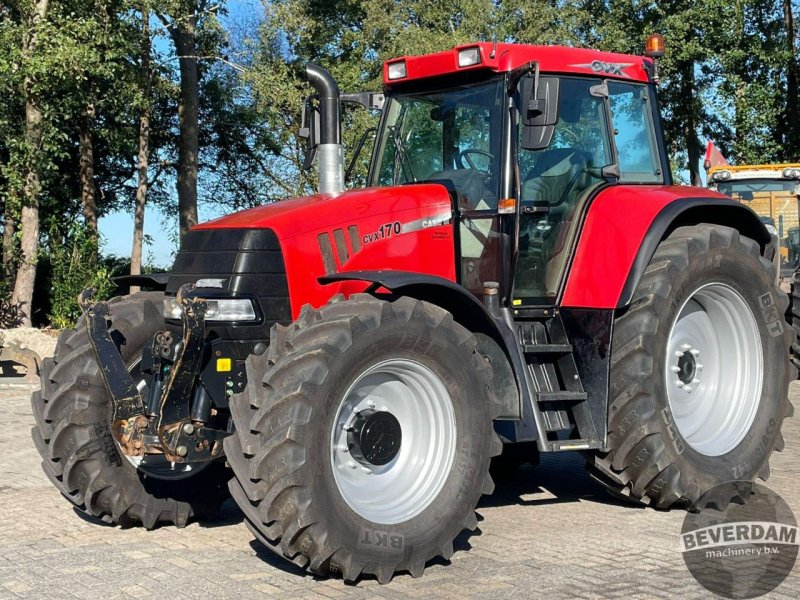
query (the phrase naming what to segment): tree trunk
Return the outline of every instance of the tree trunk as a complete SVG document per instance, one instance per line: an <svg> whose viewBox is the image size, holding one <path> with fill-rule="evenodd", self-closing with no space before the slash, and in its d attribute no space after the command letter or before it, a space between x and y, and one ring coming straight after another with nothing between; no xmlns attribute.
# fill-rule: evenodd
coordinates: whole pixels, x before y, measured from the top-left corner
<svg viewBox="0 0 800 600"><path fill-rule="evenodd" d="M92 122L95 111L93 105L88 105L80 121L79 142L80 170L81 198L83 214L86 224L89 228L93 239L96 245L98 238L98 229L96 195L96 188L94 176L94 164Z"/></svg>
<svg viewBox="0 0 800 600"><path fill-rule="evenodd" d="M11 212L11 208L7 206L4 218L4 227L2 247L3 256L2 273L3 277L6 282L13 282L15 274L14 258L14 236L16 231L15 224L15 217Z"/></svg>
<svg viewBox="0 0 800 600"><path fill-rule="evenodd" d="M142 16L141 75L145 98L140 119L138 164L137 171L137 187L135 205L133 240L131 259L130 275L141 275L143 247L145 210L148 190L148 184L150 120L150 84L151 80L150 63L151 44L149 26L149 11L143 3L141 8ZM136 293L140 291L140 286L131 286L130 293Z"/></svg>
<svg viewBox="0 0 800 600"><path fill-rule="evenodd" d="M42 125L43 117L34 88L34 82L30 76L26 76L24 81L26 142L28 162L23 193L23 202L20 221L21 233L21 259L12 296L12 303L20 308L22 325L31 326L32 303L38 256L39 234L39 195L41 186L38 161L42 142ZM35 0L27 29L23 39L22 52L29 60L36 51L38 39L38 29L40 22L46 18L49 0Z"/></svg>
<svg viewBox="0 0 800 600"><path fill-rule="evenodd" d="M686 61L681 68L681 89L686 108L683 129L688 162L688 169L690 177L690 184L694 186L702 186L702 180L700 174L700 164L702 149L697 133L698 121L698 100L695 86L694 61Z"/></svg>
<svg viewBox="0 0 800 600"><path fill-rule="evenodd" d="M795 40L795 30L792 0L783 0L784 23L786 30L789 58L787 63L786 76L787 93L786 98L786 143L784 144L783 155L784 160L796 160L800 153L800 106L798 100L798 72L799 68Z"/></svg>
<svg viewBox="0 0 800 600"><path fill-rule="evenodd" d="M196 17L190 16L174 21L170 30L179 59L180 69L180 100L179 107L180 131L177 184L180 232L182 238L198 222L197 191L199 136L199 84L196 42Z"/></svg>

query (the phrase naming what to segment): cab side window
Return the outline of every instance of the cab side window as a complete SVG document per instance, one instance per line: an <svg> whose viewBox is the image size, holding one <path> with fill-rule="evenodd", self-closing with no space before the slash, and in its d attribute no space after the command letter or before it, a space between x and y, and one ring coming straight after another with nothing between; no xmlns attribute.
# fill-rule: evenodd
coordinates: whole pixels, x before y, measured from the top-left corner
<svg viewBox="0 0 800 600"><path fill-rule="evenodd" d="M617 149L622 183L662 183L663 178L658 155L647 88L643 85L629 84L616 81L609 81L609 96L615 144Z"/></svg>

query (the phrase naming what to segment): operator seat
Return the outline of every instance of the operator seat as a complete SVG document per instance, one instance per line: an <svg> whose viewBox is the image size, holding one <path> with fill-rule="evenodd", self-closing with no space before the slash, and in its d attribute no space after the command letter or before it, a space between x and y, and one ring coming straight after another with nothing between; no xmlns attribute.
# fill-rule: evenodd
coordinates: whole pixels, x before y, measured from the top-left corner
<svg viewBox="0 0 800 600"><path fill-rule="evenodd" d="M586 153L572 148L555 148L540 153L534 166L526 173L522 186L521 202L546 202L552 209L568 200L568 192L573 188L580 187L580 180L585 173L588 166L588 158Z"/></svg>

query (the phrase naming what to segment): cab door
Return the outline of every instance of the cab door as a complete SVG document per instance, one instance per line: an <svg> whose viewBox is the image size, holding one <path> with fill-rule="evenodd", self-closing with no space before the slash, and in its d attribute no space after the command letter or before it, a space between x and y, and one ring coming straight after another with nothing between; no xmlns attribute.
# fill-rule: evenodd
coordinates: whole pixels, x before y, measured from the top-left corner
<svg viewBox="0 0 800 600"><path fill-rule="evenodd" d="M533 145L526 138L525 126L519 128L518 148L519 190L519 253L516 265L512 304L516 306L552 305L556 303L570 253L571 243L579 224L583 204L593 191L607 183L603 170L614 163L605 98L599 91L603 85L602 80L593 78L564 78L560 79L556 123L545 135L548 139Z"/></svg>

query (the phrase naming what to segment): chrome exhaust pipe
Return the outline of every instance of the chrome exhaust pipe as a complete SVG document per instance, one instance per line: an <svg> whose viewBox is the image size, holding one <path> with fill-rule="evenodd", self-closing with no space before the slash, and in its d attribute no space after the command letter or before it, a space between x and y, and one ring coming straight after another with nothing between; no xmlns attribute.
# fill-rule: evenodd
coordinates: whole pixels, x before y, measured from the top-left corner
<svg viewBox="0 0 800 600"><path fill-rule="evenodd" d="M306 66L306 77L311 86L316 90L319 100L320 124L320 136L317 154L320 193L338 194L344 190L344 152L341 140L341 113L340 90L333 76L325 69L309 62Z"/></svg>

